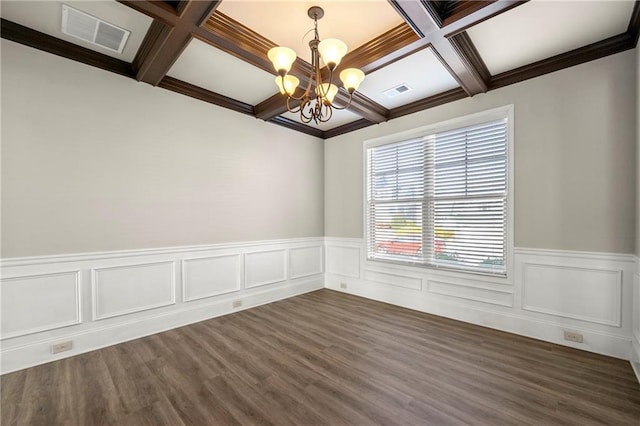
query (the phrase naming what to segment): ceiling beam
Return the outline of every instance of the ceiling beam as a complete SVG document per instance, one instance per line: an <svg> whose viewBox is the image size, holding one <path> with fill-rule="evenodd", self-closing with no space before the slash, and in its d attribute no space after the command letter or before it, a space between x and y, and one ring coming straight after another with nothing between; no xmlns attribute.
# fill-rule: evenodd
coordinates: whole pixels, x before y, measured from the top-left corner
<svg viewBox="0 0 640 426"><path fill-rule="evenodd" d="M434 19L431 32L421 38L408 25L402 24L348 54L343 60L344 65L362 68L367 74L432 45L433 38L447 39L453 48L487 85L489 91L562 69L627 50L636 48L640 32L640 0L636 0L630 21L626 32L577 49L493 76L489 72L465 31L470 26L517 6L526 1L496 0L498 1L471 2L462 9L450 6L434 10L436 13L445 13L440 20ZM170 37L176 27L191 26L191 36L207 42L273 74L266 52L274 44L228 19L225 25L236 35L228 39L211 30L212 19L224 15L207 11L198 20L196 15L186 15L190 3L203 3L195 0L184 1L173 7L161 1L119 1L155 19L133 64L73 44L4 19L0 20L2 38L127 77L136 78L138 73L146 74L149 62L161 50L158 44ZM372 110L371 117L355 121L324 132L318 129L284 117L270 116L269 122L321 138L328 138L369 126L382 116L386 121L467 97L468 93L461 87L389 110L374 103L366 107L368 99L357 93L355 105ZM276 94L256 107L164 75L158 85L166 89L248 115L266 117L277 108L284 112L281 94ZM308 75L311 66L303 61L296 61L294 68L300 75ZM212 12L217 2L209 1ZM235 42L241 45L242 49L232 47ZM425 11L433 17L434 9ZM431 0L421 0L427 4Z"/></svg>
<svg viewBox="0 0 640 426"><path fill-rule="evenodd" d="M634 49L637 45L640 34L640 0L635 0L634 8L632 12L632 16L627 30L627 34L631 37Z"/></svg>
<svg viewBox="0 0 640 426"><path fill-rule="evenodd" d="M271 48L275 46L275 43L259 34L235 20L220 12L216 12L210 16L204 24L196 33L197 37L203 41L254 66L274 75L273 67L267 57L267 51ZM305 68L302 60L297 60L291 69L297 72L310 70L310 65Z"/></svg>
<svg viewBox="0 0 640 426"><path fill-rule="evenodd" d="M469 96L488 91L489 74L469 38L461 34L464 29L523 3L523 1L504 0L499 1L456 2L452 9L445 8L430 1L411 1L389 0L389 2L411 28L422 38L430 44L435 55ZM449 16L442 16L445 11Z"/></svg>
<svg viewBox="0 0 640 426"><path fill-rule="evenodd" d="M472 41L467 32L462 32L449 38L449 41L461 59L463 59L467 65L468 69L472 72L477 73L476 78L486 86L491 78L491 75L484 61Z"/></svg>
<svg viewBox="0 0 640 426"><path fill-rule="evenodd" d="M468 97L465 91L461 88L457 88L441 93L404 105L395 108L390 111L390 120L421 111Z"/></svg>
<svg viewBox="0 0 640 426"><path fill-rule="evenodd" d="M10 40L36 49L92 66L124 76L134 78L134 72L130 63L118 59L74 44L4 19L0 19L0 36L4 39Z"/></svg>
<svg viewBox="0 0 640 426"><path fill-rule="evenodd" d="M197 99L238 112L249 115L254 116L253 106L208 90L169 76L165 76L158 85L159 87Z"/></svg>
<svg viewBox="0 0 640 426"><path fill-rule="evenodd" d="M364 128L376 124L364 119L360 119L334 128L329 130L324 131L323 137L326 139L330 138Z"/></svg>
<svg viewBox="0 0 640 426"><path fill-rule="evenodd" d="M177 9L167 8L164 2L138 1L123 3L145 13L163 18L155 20L142 43L134 60L133 65L136 75L136 79L157 86L166 75L169 70L192 39L192 34L213 12L219 3L219 0L205 1L197 1L193 0L186 2L180 2Z"/></svg>
<svg viewBox="0 0 640 426"><path fill-rule="evenodd" d="M469 96L487 92L488 88L487 82L482 77L481 71L475 69L473 61L467 56L465 51L457 49L457 47L450 39L435 37L430 37L430 41L434 55L439 59L441 63Z"/></svg>
<svg viewBox="0 0 640 426"><path fill-rule="evenodd" d="M466 98L467 95L462 88L457 88L416 101L409 104L394 108L389 113L390 120L431 108L458 100ZM370 126L374 124L365 120L359 120L328 130L324 131L324 138L326 139L357 130Z"/></svg>
<svg viewBox="0 0 640 426"><path fill-rule="evenodd" d="M133 68L136 73L136 79L141 82L153 64L153 59L157 56L166 40L170 37L171 33L175 27L166 24L158 20L154 20L151 25L137 52L132 64Z"/></svg>
<svg viewBox="0 0 640 426"><path fill-rule="evenodd" d="M317 137L323 139L325 138L325 132L324 132L318 128L309 126L288 118L286 117L279 116L272 118L269 122L294 130ZM363 119L363 121L369 122Z"/></svg>
<svg viewBox="0 0 640 426"><path fill-rule="evenodd" d="M628 33L624 33L613 37L542 60L505 72L493 76L490 81L490 90L495 89L520 82L529 79L594 60L631 49L635 47L633 36Z"/></svg>
<svg viewBox="0 0 640 426"><path fill-rule="evenodd" d="M441 27L449 26L455 22L460 20L473 13L477 12L495 2L495 0L482 0L480 1L452 1L448 2L450 6L446 7L443 11L443 15L441 15L442 23ZM475 23L480 21L474 20ZM502 10L502 6L500 6L500 10ZM484 13L485 17L486 13Z"/></svg>
<svg viewBox="0 0 640 426"><path fill-rule="evenodd" d="M362 70L366 74L371 73L426 47L412 29L405 22L395 27L353 50L345 55L341 62L341 68L357 68Z"/></svg>
<svg viewBox="0 0 640 426"><path fill-rule="evenodd" d="M163 23L172 26L176 26L180 19L177 11L168 4L162 1L151 1L129 0L116 0L120 3Z"/></svg>
<svg viewBox="0 0 640 426"><path fill-rule="evenodd" d="M530 0L481 0L462 3L474 3L474 7L466 7L458 12L454 12L449 18L444 20L443 25L435 35L447 38L464 31L471 27L520 5L527 3Z"/></svg>
<svg viewBox="0 0 640 426"><path fill-rule="evenodd" d="M628 27L626 32L576 49L505 72L492 76L489 84L491 90L520 82L532 78L584 63L631 49L637 46L640 33L640 0L635 0L634 6Z"/></svg>

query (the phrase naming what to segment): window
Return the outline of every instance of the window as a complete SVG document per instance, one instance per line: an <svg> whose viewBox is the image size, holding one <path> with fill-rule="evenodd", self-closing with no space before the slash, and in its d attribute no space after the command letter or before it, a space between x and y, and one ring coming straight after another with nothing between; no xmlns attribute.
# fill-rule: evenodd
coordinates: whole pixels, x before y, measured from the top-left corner
<svg viewBox="0 0 640 426"><path fill-rule="evenodd" d="M503 275L507 273L509 205L509 122L512 109L508 107L415 131L408 137L398 136L389 140L371 141L366 144L366 198L367 250L369 259L407 263L430 267L472 271Z"/></svg>

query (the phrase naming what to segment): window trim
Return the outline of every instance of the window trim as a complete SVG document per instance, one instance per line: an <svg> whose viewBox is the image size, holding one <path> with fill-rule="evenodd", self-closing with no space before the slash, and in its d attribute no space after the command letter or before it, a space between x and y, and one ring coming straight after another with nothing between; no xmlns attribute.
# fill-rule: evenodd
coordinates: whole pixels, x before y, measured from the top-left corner
<svg viewBox="0 0 640 426"><path fill-rule="evenodd" d="M506 245L505 250L506 262L505 275L501 274L456 268L438 267L424 264L381 259L370 259L366 248L364 252L365 265L377 265L384 264L414 268L418 269L424 272L425 270L460 277L474 275L492 278L499 282L512 281L514 273L514 155L514 104L508 105L455 118L364 141L362 150L363 172L363 193L362 197L363 205L363 232L365 247L369 246L369 219L367 211L367 187L368 183L367 168L367 149L374 147L400 142L433 134L475 125L494 120L507 118L507 183L506 212Z"/></svg>

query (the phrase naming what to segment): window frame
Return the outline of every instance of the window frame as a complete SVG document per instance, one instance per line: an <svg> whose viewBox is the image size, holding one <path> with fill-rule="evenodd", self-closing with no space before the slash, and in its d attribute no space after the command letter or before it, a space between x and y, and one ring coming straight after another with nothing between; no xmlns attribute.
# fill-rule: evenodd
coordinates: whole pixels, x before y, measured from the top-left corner
<svg viewBox="0 0 640 426"><path fill-rule="evenodd" d="M363 232L365 245L364 256L365 263L370 266L384 264L391 266L398 266L416 268L422 272L426 270L453 276L464 277L470 275L477 275L491 278L499 282L511 281L513 277L514 263L514 125L514 104L504 106L467 115L372 139L363 141ZM369 236L368 189L368 160L367 149L374 147L406 141L439 133L476 125L499 119L507 119L507 164L506 223L505 228L506 236L505 255L506 259L505 274L451 267L430 265L417 262L375 258L368 258Z"/></svg>

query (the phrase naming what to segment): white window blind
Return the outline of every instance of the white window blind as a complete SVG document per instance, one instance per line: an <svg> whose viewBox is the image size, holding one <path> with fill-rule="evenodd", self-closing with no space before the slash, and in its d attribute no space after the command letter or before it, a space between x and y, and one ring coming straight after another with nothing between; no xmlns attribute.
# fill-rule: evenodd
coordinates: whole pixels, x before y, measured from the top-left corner
<svg viewBox="0 0 640 426"><path fill-rule="evenodd" d="M507 118L402 141L367 148L367 238L369 259L402 262L442 268L462 269L506 275L507 161Z"/></svg>

